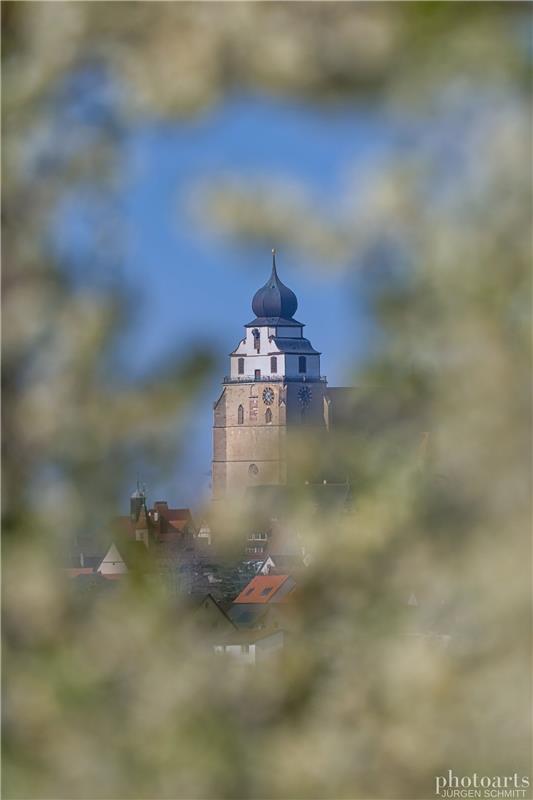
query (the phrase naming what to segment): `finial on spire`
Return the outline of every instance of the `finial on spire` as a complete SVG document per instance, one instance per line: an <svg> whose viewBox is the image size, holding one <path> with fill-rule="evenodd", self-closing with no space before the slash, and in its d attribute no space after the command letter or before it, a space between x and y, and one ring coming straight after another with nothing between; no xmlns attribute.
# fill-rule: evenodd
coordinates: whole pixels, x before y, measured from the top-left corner
<svg viewBox="0 0 533 800"><path fill-rule="evenodd" d="M277 274L276 263L276 249L274 248L272 248L272 265L273 273L276 274Z"/></svg>

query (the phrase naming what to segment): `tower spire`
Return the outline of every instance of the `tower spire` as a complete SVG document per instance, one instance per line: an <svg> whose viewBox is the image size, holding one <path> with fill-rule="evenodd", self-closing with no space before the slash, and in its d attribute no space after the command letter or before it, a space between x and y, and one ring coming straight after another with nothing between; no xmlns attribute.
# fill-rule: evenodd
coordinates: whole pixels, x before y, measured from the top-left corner
<svg viewBox="0 0 533 800"><path fill-rule="evenodd" d="M290 321L297 309L297 300L295 294L287 287L282 283L277 274L276 257L276 251L273 247L272 252L272 272L266 284L255 293L252 303L252 307L257 318L283 318Z"/></svg>

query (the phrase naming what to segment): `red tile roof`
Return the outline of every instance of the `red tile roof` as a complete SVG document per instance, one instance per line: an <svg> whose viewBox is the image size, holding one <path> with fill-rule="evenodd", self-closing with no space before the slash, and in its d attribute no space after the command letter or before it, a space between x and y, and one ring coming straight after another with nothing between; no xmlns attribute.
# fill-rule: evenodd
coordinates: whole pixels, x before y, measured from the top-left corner
<svg viewBox="0 0 533 800"><path fill-rule="evenodd" d="M288 575L269 575L265 576L256 576L250 582L235 599L233 603L267 603L271 601L274 596L289 577Z"/></svg>
<svg viewBox="0 0 533 800"><path fill-rule="evenodd" d="M170 527L175 531L180 532L185 528L188 523L187 519L180 520L168 519L167 517L167 521Z"/></svg>

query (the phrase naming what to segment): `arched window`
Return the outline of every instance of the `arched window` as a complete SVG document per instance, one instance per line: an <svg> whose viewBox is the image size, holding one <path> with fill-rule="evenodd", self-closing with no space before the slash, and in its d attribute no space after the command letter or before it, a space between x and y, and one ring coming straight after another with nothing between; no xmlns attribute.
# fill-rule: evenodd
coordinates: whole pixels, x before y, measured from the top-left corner
<svg viewBox="0 0 533 800"><path fill-rule="evenodd" d="M245 362L244 358L238 358L238 372L239 376L244 374L244 370Z"/></svg>
<svg viewBox="0 0 533 800"><path fill-rule="evenodd" d="M256 328L254 328L252 332L253 337L254 341L254 348L258 353L260 350L260 331Z"/></svg>
<svg viewBox="0 0 533 800"><path fill-rule="evenodd" d="M272 422L272 412L270 408L267 408L266 412L265 413L265 421L267 424L271 424Z"/></svg>
<svg viewBox="0 0 533 800"><path fill-rule="evenodd" d="M275 356L271 356L271 374L273 374L277 373L277 357Z"/></svg>
<svg viewBox="0 0 533 800"><path fill-rule="evenodd" d="M304 356L300 356L299 359L299 372L304 374L307 372L307 368L306 357Z"/></svg>
<svg viewBox="0 0 533 800"><path fill-rule="evenodd" d="M238 410L238 424L241 425L244 423L244 409L242 405L239 405Z"/></svg>

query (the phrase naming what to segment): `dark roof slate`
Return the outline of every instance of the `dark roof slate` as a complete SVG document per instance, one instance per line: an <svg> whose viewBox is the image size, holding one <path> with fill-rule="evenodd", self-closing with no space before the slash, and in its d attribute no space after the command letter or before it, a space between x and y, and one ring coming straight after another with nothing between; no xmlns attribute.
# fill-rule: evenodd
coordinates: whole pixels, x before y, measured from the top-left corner
<svg viewBox="0 0 533 800"><path fill-rule="evenodd" d="M273 256L272 271L270 277L265 285L258 290L254 296L252 303L252 309L258 318L267 318L276 317L291 320L298 307L297 298L293 291L282 283L277 274L275 258L275 251L273 251Z"/></svg>
<svg viewBox="0 0 533 800"><path fill-rule="evenodd" d="M273 341L278 348L283 352L287 352L295 354L313 354L320 355L320 353L313 348L309 340L305 338L274 337Z"/></svg>
<svg viewBox="0 0 533 800"><path fill-rule="evenodd" d="M258 327L265 326L274 327L278 326L287 327L304 327L304 324L297 321L297 320L285 318L278 316L273 316L267 317L263 316L259 316L244 326L246 327Z"/></svg>

